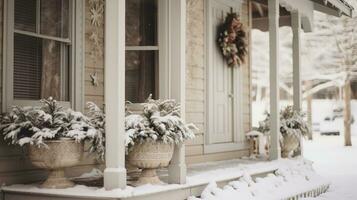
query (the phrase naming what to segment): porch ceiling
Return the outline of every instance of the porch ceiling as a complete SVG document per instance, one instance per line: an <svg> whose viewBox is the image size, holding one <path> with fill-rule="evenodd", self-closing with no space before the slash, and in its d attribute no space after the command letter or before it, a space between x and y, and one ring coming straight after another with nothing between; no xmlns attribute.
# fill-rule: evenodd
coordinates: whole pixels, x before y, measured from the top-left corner
<svg viewBox="0 0 357 200"><path fill-rule="evenodd" d="M280 11L279 26L291 26L291 16L290 12L293 10L299 10L302 14L302 19L301 21L303 30L306 32L312 31L313 17L313 10L319 11L325 13L329 15L338 16L344 15L347 16L352 17L354 8L350 5L344 0L298 0L300 1L292 0L280 0ZM259 29L262 31L268 31L268 0L252 0L252 8L253 24L253 28Z"/></svg>

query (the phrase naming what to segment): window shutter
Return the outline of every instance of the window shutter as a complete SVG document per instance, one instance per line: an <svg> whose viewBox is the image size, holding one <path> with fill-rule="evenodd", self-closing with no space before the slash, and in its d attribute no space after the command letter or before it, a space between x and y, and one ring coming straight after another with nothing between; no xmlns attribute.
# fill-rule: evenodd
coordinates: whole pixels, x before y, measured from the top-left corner
<svg viewBox="0 0 357 200"><path fill-rule="evenodd" d="M40 99L41 90L42 62L42 40L38 38L23 35L19 34L15 34L14 37L14 98L17 99L36 100Z"/></svg>
<svg viewBox="0 0 357 200"><path fill-rule="evenodd" d="M15 29L21 30L25 31L36 32L36 6L37 8L36 0L16 0L15 3Z"/></svg>

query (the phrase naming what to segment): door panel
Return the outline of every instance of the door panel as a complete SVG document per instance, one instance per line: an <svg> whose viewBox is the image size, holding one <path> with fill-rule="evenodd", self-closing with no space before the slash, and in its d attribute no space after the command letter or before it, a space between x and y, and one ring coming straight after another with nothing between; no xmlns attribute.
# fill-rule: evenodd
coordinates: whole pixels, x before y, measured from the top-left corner
<svg viewBox="0 0 357 200"><path fill-rule="evenodd" d="M208 12L207 26L209 27L208 32L208 63L208 94L209 110L208 108L209 131L208 144L231 143L235 141L233 123L235 122L233 113L235 97L233 89L234 89L233 84L237 84L233 78L235 69L228 66L216 44L218 27L224 20L227 13L231 12L231 10L238 11L239 1L229 0L211 0Z"/></svg>

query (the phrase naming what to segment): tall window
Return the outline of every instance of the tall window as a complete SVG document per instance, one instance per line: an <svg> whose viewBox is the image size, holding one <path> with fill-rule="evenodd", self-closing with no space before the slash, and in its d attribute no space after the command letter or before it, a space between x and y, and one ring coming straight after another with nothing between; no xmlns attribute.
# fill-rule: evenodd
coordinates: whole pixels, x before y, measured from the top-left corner
<svg viewBox="0 0 357 200"><path fill-rule="evenodd" d="M70 18L69 16L70 0L15 0L14 9L14 27L13 31L14 36L13 63L13 93L14 99L25 100L37 100L41 98L47 98L51 96L56 99L63 101L69 101L69 55L71 43L70 34Z"/></svg>
<svg viewBox="0 0 357 200"><path fill-rule="evenodd" d="M85 0L3 0L6 2L5 17L6 34L4 36L4 57L6 65L4 73L5 83L4 107L8 109L13 105L32 105L40 99L45 98L52 97L62 102L64 106L73 107L76 109L82 109L83 105L82 99L83 93L82 85L84 81L82 77L84 65L84 14L83 8Z"/></svg>
<svg viewBox="0 0 357 200"><path fill-rule="evenodd" d="M126 81L125 79L126 87L126 99L134 103L143 102L151 93L155 99L158 95L158 62L159 55L158 36L158 0L126 0Z"/></svg>

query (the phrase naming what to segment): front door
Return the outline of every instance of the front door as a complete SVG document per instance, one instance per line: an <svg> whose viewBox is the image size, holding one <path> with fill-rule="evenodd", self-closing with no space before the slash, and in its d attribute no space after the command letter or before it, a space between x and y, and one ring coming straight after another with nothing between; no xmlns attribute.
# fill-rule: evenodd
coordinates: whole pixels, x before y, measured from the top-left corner
<svg viewBox="0 0 357 200"><path fill-rule="evenodd" d="M217 40L217 30L219 25L224 22L227 13L233 11L238 13L240 5L240 0L209 0L207 8L207 44L208 50L207 54L208 78L207 82L208 102L208 135L207 140L208 144L215 144L234 143L237 139L236 135L238 130L237 131L236 125L240 124L237 121L238 105L237 92L239 92L238 87L240 86L238 74L240 69L230 67L228 66L219 49L216 42Z"/></svg>

